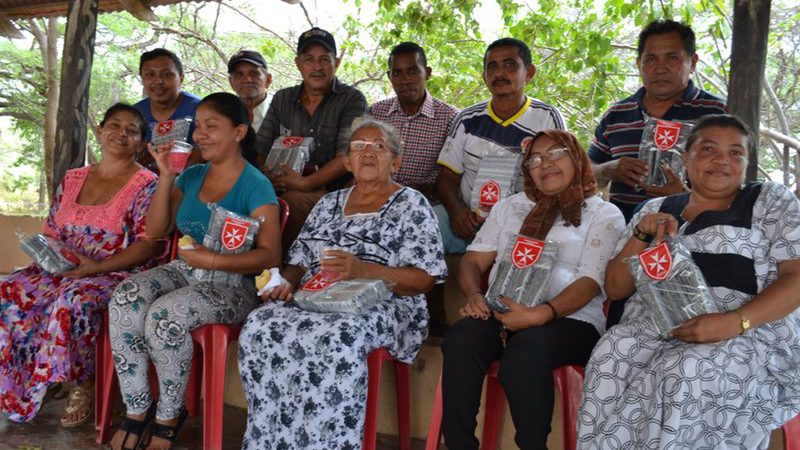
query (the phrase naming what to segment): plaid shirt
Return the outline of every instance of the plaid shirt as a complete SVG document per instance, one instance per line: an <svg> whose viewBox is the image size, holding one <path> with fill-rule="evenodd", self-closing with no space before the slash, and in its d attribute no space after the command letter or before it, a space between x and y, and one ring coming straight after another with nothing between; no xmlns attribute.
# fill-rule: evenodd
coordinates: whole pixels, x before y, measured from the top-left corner
<svg viewBox="0 0 800 450"><path fill-rule="evenodd" d="M458 112L456 108L440 100L434 98L427 92L422 106L416 114L408 116L400 105L396 96L373 104L369 111L373 118L389 123L397 129L403 144L402 166L399 172L395 176L395 180L400 184L412 186L416 188L431 187L435 184L439 172L439 168L436 162L454 119Z"/></svg>

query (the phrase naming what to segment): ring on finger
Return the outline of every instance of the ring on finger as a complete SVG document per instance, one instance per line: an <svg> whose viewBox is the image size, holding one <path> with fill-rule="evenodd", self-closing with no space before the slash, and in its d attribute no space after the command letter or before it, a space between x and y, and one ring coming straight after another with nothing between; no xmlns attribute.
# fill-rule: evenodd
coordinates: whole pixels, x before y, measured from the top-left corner
<svg viewBox="0 0 800 450"><path fill-rule="evenodd" d="M660 216L660 217L657 218L656 221L657 224L662 224L666 222L666 218Z"/></svg>

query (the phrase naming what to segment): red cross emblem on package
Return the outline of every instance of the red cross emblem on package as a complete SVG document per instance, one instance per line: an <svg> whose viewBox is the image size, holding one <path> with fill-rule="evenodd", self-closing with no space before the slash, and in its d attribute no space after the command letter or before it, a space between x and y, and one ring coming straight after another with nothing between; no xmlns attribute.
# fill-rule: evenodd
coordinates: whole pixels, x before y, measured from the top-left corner
<svg viewBox="0 0 800 450"><path fill-rule="evenodd" d="M174 122L175 121L171 120L169 121L159 122L156 128L156 131L158 135L162 136L168 133L172 130Z"/></svg>
<svg viewBox="0 0 800 450"><path fill-rule="evenodd" d="M544 242L531 238L520 236L517 239L512 249L511 260L514 266L520 269L524 269L533 265L537 262L545 245Z"/></svg>
<svg viewBox="0 0 800 450"><path fill-rule="evenodd" d="M500 187L494 180L490 180L481 185L480 191L479 202L480 206L492 206L498 202L500 197L501 191Z"/></svg>
<svg viewBox="0 0 800 450"><path fill-rule="evenodd" d="M671 269L672 261L672 257L669 251L669 248L666 242L662 243L654 247L645 250L639 253L638 257L645 274L651 278L657 280L664 280L668 275Z"/></svg>
<svg viewBox="0 0 800 450"><path fill-rule="evenodd" d="M247 232L251 224L250 223L233 218L226 218L222 228L221 235L220 237L223 245L227 250L232 251L236 250L244 244Z"/></svg>
<svg viewBox="0 0 800 450"><path fill-rule="evenodd" d="M280 142L282 146L286 148L290 148L298 145L303 141L304 137L300 136L286 136L282 138Z"/></svg>
<svg viewBox="0 0 800 450"><path fill-rule="evenodd" d="M331 283L330 281L323 277L321 271L314 276L302 286L302 290L311 291L320 291L326 289Z"/></svg>
<svg viewBox="0 0 800 450"><path fill-rule="evenodd" d="M677 143L682 124L673 122L657 120L654 136L654 140L656 145L660 150L665 151L669 150Z"/></svg>

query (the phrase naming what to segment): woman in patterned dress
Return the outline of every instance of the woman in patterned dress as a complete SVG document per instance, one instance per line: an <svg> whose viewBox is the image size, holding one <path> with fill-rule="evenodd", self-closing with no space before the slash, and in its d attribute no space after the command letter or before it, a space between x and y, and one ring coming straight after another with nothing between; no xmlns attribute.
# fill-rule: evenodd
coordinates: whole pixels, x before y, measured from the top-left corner
<svg viewBox="0 0 800 450"><path fill-rule="evenodd" d="M112 449L167 449L171 447L186 417L184 402L193 351L192 330L210 323L240 323L258 303L253 278L246 276L280 264L280 236L277 198L269 179L242 157L243 149L252 150L255 138L246 108L236 95L228 93L214 93L204 98L197 107L193 138L207 163L194 165L176 176L169 164L170 144L148 149L159 167L160 178L148 216L148 231L152 236L167 237L175 228L195 239L191 249L179 248L177 261L132 276L117 287L109 304L109 332L113 356L127 415L110 442ZM211 218L209 202L241 216L251 217L262 221L249 248L245 247L247 225L235 228L222 227L221 233L230 238L225 247L239 253L221 254L203 246ZM151 408L153 402L148 375L150 361L155 366L160 392L156 408ZM212 281L198 275L198 269L218 273ZM156 413L151 422L147 412Z"/></svg>
<svg viewBox="0 0 800 450"><path fill-rule="evenodd" d="M743 184L748 158L750 132L740 120L728 114L701 118L692 130L683 157L692 192L651 200L634 216L606 273L606 289L612 300L631 296L620 324L612 328L598 343L587 366L585 387L578 428L581 449L631 448L664 449L767 449L771 431L794 417L800 410L800 292L800 202L785 186L769 182ZM671 331L671 339L661 339L652 326L648 326L648 311L635 292L634 281L625 261L666 236L674 236L690 250L707 283L708 292L721 313L705 314L689 320Z"/></svg>
<svg viewBox="0 0 800 450"><path fill-rule="evenodd" d="M67 172L56 192L43 232L59 241L81 261L77 267L62 274L52 274L33 263L0 279L0 408L12 420L22 422L31 420L39 410L49 386L62 382L80 385L72 390L62 425L78 426L91 416L93 404L90 384L94 373L94 349L100 311L105 308L114 287L131 273L154 264L153 258L162 247L145 234L145 217L156 183L156 175L135 163L135 155L143 149L145 122L141 114L130 105L116 104L107 111L97 130L102 156L99 163Z"/></svg>
<svg viewBox="0 0 800 450"><path fill-rule="evenodd" d="M374 349L385 346L399 361L412 362L427 333L428 317L424 293L446 276L442 245L436 219L426 198L416 190L398 185L390 178L401 164L399 138L391 127L381 122L362 118L355 122L344 159L345 166L354 176L356 186L327 194L315 206L290 250L282 276L288 281L270 292L265 300L275 299L250 314L240 335L239 367L248 401L248 422L243 449L361 449L367 377L366 356ZM364 314L306 312L290 302L295 287L312 285L323 275L331 281L359 278L381 279L390 284L391 298L368 308Z"/></svg>
<svg viewBox="0 0 800 450"><path fill-rule="evenodd" d="M538 133L526 150L522 165L526 190L509 197L495 205L462 259L459 278L461 290L468 303L460 310L464 318L452 326L443 342L443 431L447 447L455 449L478 449L479 442L474 435L483 382L488 366L496 359L500 360L499 379L505 390L516 430L515 443L525 450L546 449L553 408L553 370L564 365L585 364L604 327L602 286L607 262L613 254L614 244L624 228L624 219L618 208L599 197L590 161L574 135L562 130L545 130ZM517 234L558 245L557 260L553 263L544 304L528 307L516 302L524 298L500 298L510 309L504 313L489 311L481 287L482 276L491 269L490 280L495 279L500 261L507 261L531 247L517 247L527 241L514 241ZM517 264L525 264L528 260L512 260ZM500 334L508 334L505 343ZM511 255L506 254L512 242Z"/></svg>

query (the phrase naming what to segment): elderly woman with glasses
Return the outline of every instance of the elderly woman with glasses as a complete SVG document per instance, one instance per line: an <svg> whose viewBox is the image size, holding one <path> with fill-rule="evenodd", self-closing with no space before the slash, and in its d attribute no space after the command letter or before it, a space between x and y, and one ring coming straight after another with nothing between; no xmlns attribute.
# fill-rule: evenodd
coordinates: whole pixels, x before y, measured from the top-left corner
<svg viewBox="0 0 800 450"><path fill-rule="evenodd" d="M604 273L618 237L624 229L624 220L620 210L597 196L597 185L587 156L574 136L564 130L546 130L539 133L528 146L523 157L524 191L507 198L495 205L461 261L460 272L460 288L467 302L460 312L465 317L450 329L443 344L443 429L446 445L452 449L478 449L478 442L474 434L483 380L488 367L494 360L500 359L499 379L505 390L516 431L515 442L522 449L546 449L553 406L553 370L561 366L586 363L593 347L604 330L605 320L602 309ZM503 313L489 311L480 282L490 268L489 281L494 281L500 261L514 257L521 248L518 240L508 256L508 245L516 234L558 245L558 252L549 276L549 284L544 303L530 308L519 303L526 299L501 297L497 300L509 309Z"/></svg>
<svg viewBox="0 0 800 450"><path fill-rule="evenodd" d="M356 185L326 195L314 207L289 252L282 275L286 281L263 296L268 303L250 314L240 335L239 367L248 401L248 422L243 449L283 448L330 449L361 448L367 380L366 356L374 349L385 346L399 361L412 362L426 336L428 318L424 293L446 276L442 243L435 216L426 198L416 190L401 186L391 179L402 163L399 137L391 126L363 117L354 122L347 150L343 156L345 166L353 175ZM361 314L305 312L292 302L295 289L319 281L321 276L327 282L354 279L383 279L391 291L389 297L369 307Z"/></svg>

